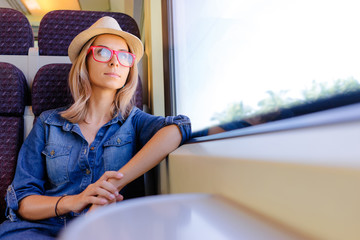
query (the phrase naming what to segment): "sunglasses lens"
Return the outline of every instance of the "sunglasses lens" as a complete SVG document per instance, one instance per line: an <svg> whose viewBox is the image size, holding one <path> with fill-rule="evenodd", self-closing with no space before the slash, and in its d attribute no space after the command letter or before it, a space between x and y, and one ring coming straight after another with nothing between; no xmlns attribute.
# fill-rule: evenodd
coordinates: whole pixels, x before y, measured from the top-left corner
<svg viewBox="0 0 360 240"><path fill-rule="evenodd" d="M125 52L119 52L118 55L118 60L120 61L121 65L128 67L131 67L133 64L134 60L133 56L129 53Z"/></svg>
<svg viewBox="0 0 360 240"><path fill-rule="evenodd" d="M104 62L109 61L111 57L112 53L109 49L100 47L96 47L94 50L94 58L99 61Z"/></svg>
<svg viewBox="0 0 360 240"><path fill-rule="evenodd" d="M118 60L122 66L128 67L132 67L133 64L135 59L134 55L130 54L132 53L121 51L113 51L105 47L95 46L97 47L92 47L94 59L97 61L101 62L105 62L103 63L110 61L112 57L112 53L115 52L117 55Z"/></svg>

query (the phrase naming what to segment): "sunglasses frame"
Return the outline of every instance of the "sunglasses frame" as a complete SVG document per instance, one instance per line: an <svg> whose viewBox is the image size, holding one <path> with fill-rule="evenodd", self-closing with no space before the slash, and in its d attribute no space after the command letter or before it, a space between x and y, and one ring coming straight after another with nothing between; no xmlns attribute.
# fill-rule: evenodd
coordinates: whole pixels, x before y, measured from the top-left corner
<svg viewBox="0 0 360 240"><path fill-rule="evenodd" d="M117 60L121 66L125 67L129 67L129 68L133 66L135 62L136 57L135 54L125 51L118 51L107 48L109 47L101 46L91 46L88 50L87 54L89 54L91 50L92 51L92 55L94 60L98 62L105 63L110 62L113 57L114 53L117 59ZM96 49L97 48L103 48L108 49L111 53L111 55L108 61L101 61L96 59L94 55L94 49ZM127 66L122 64L119 60L118 55L118 53L126 53L131 55L133 59L131 66Z"/></svg>

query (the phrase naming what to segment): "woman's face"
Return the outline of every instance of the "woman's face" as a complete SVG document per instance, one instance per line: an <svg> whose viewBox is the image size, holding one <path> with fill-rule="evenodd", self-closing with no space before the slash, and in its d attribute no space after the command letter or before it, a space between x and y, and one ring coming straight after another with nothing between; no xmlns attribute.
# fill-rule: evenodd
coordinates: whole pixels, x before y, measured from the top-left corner
<svg viewBox="0 0 360 240"><path fill-rule="evenodd" d="M115 90L122 88L126 82L130 69L129 67L125 67L120 64L115 54L114 53L112 57L109 62L104 63L96 61L93 57L92 50L87 57L87 66L89 74L90 82L93 90L98 89L96 88L111 90ZM97 37L91 46L103 46L109 48L110 50L123 51L129 51L126 41L122 38L118 36L109 34L105 34Z"/></svg>

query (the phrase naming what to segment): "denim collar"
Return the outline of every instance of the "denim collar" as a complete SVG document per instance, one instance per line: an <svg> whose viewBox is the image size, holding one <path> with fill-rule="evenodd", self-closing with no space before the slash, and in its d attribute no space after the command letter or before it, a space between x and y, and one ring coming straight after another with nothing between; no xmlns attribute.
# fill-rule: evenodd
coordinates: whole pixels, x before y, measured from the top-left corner
<svg viewBox="0 0 360 240"><path fill-rule="evenodd" d="M76 123L72 123L61 116L59 113L67 109L64 107L48 111L44 113L45 117L45 118L44 122L47 124L57 126L62 126L63 130L66 131L71 131L75 125L79 125ZM112 125L118 123L119 121L121 125L126 120L122 118L121 114L118 114L118 115L105 124L104 126ZM136 107L134 107L131 112L130 111L129 117L135 113L136 111Z"/></svg>

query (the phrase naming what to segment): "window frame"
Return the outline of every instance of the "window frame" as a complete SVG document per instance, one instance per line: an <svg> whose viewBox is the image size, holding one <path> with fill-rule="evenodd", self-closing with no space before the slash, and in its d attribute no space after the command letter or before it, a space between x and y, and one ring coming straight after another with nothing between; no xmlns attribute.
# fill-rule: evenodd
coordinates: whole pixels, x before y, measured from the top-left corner
<svg viewBox="0 0 360 240"><path fill-rule="evenodd" d="M175 115L176 111L176 92L174 62L174 49L173 30L172 25L173 21L172 10L173 8L171 0L161 0L162 14L162 21L163 43L163 58L164 80L164 89L165 111L165 115Z"/></svg>

